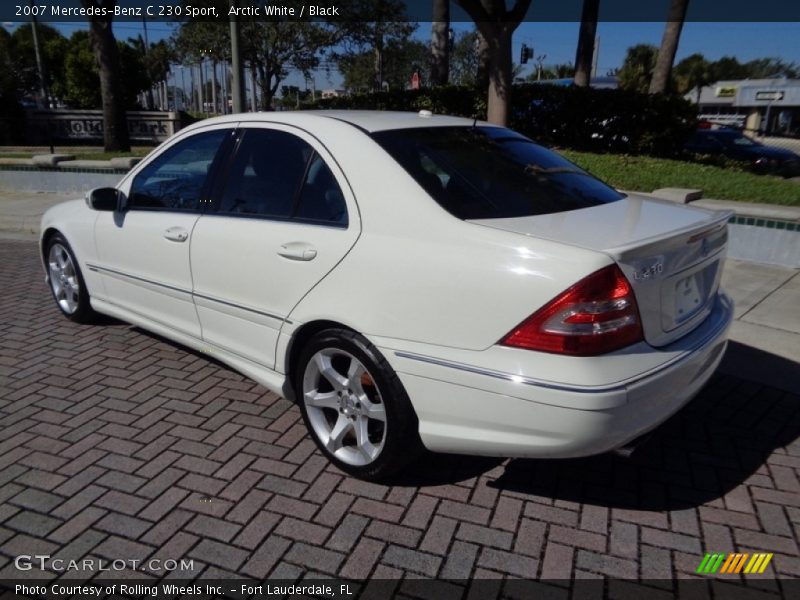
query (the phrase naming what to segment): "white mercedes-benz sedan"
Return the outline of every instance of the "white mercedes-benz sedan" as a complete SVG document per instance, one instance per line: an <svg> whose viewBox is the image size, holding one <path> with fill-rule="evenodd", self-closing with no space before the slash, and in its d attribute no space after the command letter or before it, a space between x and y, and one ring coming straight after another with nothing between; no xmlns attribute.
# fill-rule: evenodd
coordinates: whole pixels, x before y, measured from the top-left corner
<svg viewBox="0 0 800 600"><path fill-rule="evenodd" d="M322 452L341 469L361 478L378 479L409 463L421 450L512 457L578 457L628 447L685 405L708 381L724 354L733 306L719 287L730 215L617 192L558 155L511 130L472 120L420 113L325 111L233 115L204 121L184 129L154 151L114 188L103 188L49 210L42 220L41 249L47 280L58 307L69 318L83 323L99 313L119 318L208 354L298 404L309 431Z"/></svg>

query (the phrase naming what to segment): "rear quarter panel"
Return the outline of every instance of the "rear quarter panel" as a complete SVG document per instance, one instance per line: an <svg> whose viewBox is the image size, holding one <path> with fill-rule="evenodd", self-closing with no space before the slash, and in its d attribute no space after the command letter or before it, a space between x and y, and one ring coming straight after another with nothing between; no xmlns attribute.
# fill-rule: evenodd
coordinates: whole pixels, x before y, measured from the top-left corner
<svg viewBox="0 0 800 600"><path fill-rule="evenodd" d="M492 345L535 310L586 275L612 262L605 254L519 234L504 232L460 221L445 211L371 139L351 126L329 145L349 180L361 215L362 235L342 262L301 300L290 315L291 329L302 323L323 319L339 322L370 336L400 339L465 349L484 349Z"/></svg>

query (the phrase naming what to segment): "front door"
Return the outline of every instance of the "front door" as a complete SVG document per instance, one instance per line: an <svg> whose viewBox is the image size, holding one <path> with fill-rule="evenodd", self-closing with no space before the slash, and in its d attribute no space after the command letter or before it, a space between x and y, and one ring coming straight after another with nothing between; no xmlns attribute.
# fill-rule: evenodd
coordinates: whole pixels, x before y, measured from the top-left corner
<svg viewBox="0 0 800 600"><path fill-rule="evenodd" d="M192 232L202 211L208 206L208 190L212 173L219 159L226 138L232 137L234 125L227 125L181 137L150 160L131 177L124 180L119 187L129 200L126 212L101 212L94 228L98 261L89 267L100 272L108 301L169 328L197 337L201 337L199 322L192 298L192 284L189 260Z"/></svg>

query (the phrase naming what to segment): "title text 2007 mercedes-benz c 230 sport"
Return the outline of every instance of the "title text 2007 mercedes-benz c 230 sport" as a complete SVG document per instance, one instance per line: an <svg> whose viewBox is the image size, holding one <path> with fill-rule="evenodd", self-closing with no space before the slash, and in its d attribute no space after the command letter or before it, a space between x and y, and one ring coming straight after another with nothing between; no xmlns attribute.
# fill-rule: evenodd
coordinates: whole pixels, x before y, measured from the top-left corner
<svg viewBox="0 0 800 600"><path fill-rule="evenodd" d="M341 469L363 478L380 478L406 464L422 449L481 455L573 458L618 449L657 426L695 396L722 360L733 303L718 287L726 248L728 215L617 192L567 161L511 130L471 120L420 113L324 111L233 115L204 121L181 131L149 155L114 188L94 189L85 199L57 205L43 216L41 246L47 279L61 312L75 321L88 321L96 313L111 315L212 355L277 393L297 401L310 433L322 452Z"/></svg>

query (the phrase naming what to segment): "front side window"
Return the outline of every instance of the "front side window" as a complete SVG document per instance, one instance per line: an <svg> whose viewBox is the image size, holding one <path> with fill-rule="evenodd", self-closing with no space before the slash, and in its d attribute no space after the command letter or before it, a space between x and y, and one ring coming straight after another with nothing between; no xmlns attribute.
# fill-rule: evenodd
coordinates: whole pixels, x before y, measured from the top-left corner
<svg viewBox="0 0 800 600"><path fill-rule="evenodd" d="M223 129L194 135L173 145L152 161L137 174L133 181L129 197L129 208L134 209L155 209L181 211L193 211L201 209L201 200L212 164L226 136L231 132Z"/></svg>
<svg viewBox="0 0 800 600"><path fill-rule="evenodd" d="M258 216L281 219L297 219L343 225L347 225L347 214L343 195L331 171L322 158L306 142L294 135L283 131L266 129L246 129L236 151L235 157L225 176L225 182L221 191L218 212L229 215Z"/></svg>
<svg viewBox="0 0 800 600"><path fill-rule="evenodd" d="M441 206L460 219L506 218L547 214L594 206L619 200L624 196L560 156L507 129L492 127L430 127L376 132L371 135Z"/></svg>

